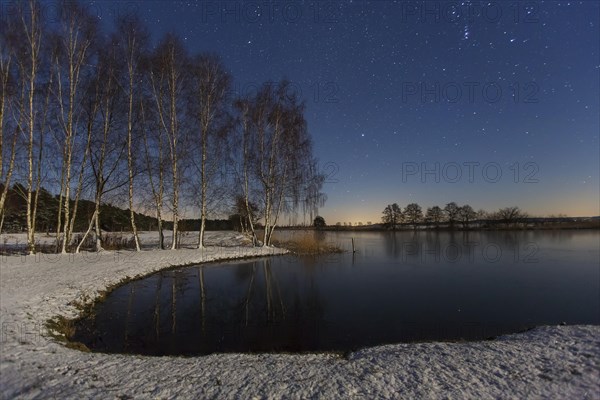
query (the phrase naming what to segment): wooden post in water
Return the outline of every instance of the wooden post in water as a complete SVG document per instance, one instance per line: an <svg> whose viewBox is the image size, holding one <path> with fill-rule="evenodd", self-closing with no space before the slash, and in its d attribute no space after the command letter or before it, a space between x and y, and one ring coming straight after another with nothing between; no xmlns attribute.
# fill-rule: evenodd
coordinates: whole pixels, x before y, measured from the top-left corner
<svg viewBox="0 0 600 400"><path fill-rule="evenodd" d="M352 238L352 250L354 254L356 251L355 249L355 245L354 238Z"/></svg>

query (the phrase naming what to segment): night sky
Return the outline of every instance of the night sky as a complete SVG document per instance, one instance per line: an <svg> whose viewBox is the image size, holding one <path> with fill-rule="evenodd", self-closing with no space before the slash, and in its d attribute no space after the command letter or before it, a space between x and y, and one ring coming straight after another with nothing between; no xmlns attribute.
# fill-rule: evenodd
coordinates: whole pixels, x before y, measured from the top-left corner
<svg viewBox="0 0 600 400"><path fill-rule="evenodd" d="M145 1L99 1L86 3L108 26L114 15L135 12L147 23L155 41L168 31L181 36L192 53L211 51L220 54L235 80L235 93L250 93L263 82L287 78L307 102L306 116L322 171L329 176L324 189L329 198L321 213L329 224L340 222L379 222L383 208L394 201L403 207L414 201L424 208L452 201L491 211L515 204L534 216L563 213L575 216L599 215L600 47L600 6L597 1L569 2L409 2L355 1L209 1L197 2Z"/></svg>

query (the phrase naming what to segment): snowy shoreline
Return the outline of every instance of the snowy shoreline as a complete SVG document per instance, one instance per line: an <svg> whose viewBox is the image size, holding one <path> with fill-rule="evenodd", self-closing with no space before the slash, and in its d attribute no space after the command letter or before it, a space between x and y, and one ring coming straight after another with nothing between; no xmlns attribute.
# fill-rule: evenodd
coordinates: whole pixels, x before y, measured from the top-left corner
<svg viewBox="0 0 600 400"><path fill-rule="evenodd" d="M261 249L246 246L243 237L230 233L208 233L208 248L159 251L86 253L72 255L0 256L0 385L2 398L105 397L133 398L148 397L171 398L250 398L298 398L315 397L330 398L367 397L394 398L398 397L457 398L538 397L600 398L600 326L541 327L525 333L505 336L493 341L457 343L429 343L389 345L359 350L345 358L332 354L218 354L202 357L152 357L87 353L68 348L48 335L46 321L59 315L71 318L79 313L74 302L89 303L109 287L129 278L146 275L169 267L228 259L283 254L285 250L273 248Z"/></svg>

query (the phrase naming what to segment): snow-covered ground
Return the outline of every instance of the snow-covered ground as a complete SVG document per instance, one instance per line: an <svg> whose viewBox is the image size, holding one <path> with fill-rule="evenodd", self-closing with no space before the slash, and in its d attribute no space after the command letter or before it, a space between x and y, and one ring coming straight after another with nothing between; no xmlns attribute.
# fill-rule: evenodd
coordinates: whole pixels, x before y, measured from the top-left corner
<svg viewBox="0 0 600 400"><path fill-rule="evenodd" d="M110 252L70 255L0 256L0 389L2 398L285 398L537 398L541 397L560 398L600 399L600 326L541 327L529 332L483 342L400 344L364 349L344 357L331 354L290 355L286 354L218 354L202 357L151 357L86 353L67 348L49 336L45 324L48 319L60 315L71 317L77 313L72 301L91 301L100 291L128 277L148 274L166 267L223 259L283 253L278 248L258 249L248 247L246 239L234 233L208 232L207 247L202 250L186 249L175 251ZM151 233L141 236L145 243L156 243Z"/></svg>
<svg viewBox="0 0 600 400"><path fill-rule="evenodd" d="M230 232L209 232L206 244L214 246L232 246L249 244L251 242L248 238L241 236L237 236L233 238ZM0 250L4 247L11 250L19 250L24 252L27 246L27 237L25 233L4 233L0 235ZM159 245L159 237L157 232L142 232L139 232L140 245L145 249L158 249ZM180 247L185 248L193 248L197 246L198 240L198 232L187 232L181 232L180 239ZM34 242L38 245L46 245L55 244L55 234L36 233ZM165 247L170 248L172 241L172 231L164 230L164 237ZM130 233L126 233L112 232L110 233L102 233L115 237L122 237L128 240L134 236Z"/></svg>

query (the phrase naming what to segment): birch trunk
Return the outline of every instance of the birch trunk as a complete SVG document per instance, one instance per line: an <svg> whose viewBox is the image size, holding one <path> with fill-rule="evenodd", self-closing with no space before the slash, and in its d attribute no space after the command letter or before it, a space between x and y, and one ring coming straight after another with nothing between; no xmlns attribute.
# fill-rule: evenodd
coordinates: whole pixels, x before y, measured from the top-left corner
<svg viewBox="0 0 600 400"><path fill-rule="evenodd" d="M175 59L174 50L170 48L169 60L171 68L170 69L169 79L170 111L170 126L171 140L170 140L173 186L173 228L171 249L178 249L178 230L179 208L179 183L178 160L178 131L176 102L177 102L176 90L177 84L177 75L175 69Z"/></svg>
<svg viewBox="0 0 600 400"><path fill-rule="evenodd" d="M92 216L88 225L88 227L82 238L75 251L76 255L80 253L80 249L85 241L92 230L94 222L95 220L96 222L96 211L98 210L95 210Z"/></svg>
<svg viewBox="0 0 600 400"><path fill-rule="evenodd" d="M6 104L8 100L8 87L7 87L12 56L9 54L5 57L1 57L0 60L1 85L2 85L0 93L0 179L2 179L3 187L2 193L0 195L0 233L2 232L2 228L4 217L4 207L10 184L14 168L14 164L16 153L16 143L18 136L18 131L15 129L11 143L9 161L6 172L6 177L3 176L4 170L4 160L3 156L4 152L4 136L5 114Z"/></svg>
<svg viewBox="0 0 600 400"><path fill-rule="evenodd" d="M75 197L72 210L73 211L71 219L68 223L68 228L69 246L70 244L74 229L74 226L77 214L79 201L81 194L83 186L83 182L84 174L87 163L87 159L90 152L91 136L92 130L91 126L88 126L88 130L87 141L85 148L84 157L81 164L78 179L76 188ZM67 224L65 222L65 227Z"/></svg>
<svg viewBox="0 0 600 400"><path fill-rule="evenodd" d="M207 180L206 171L207 147L209 123L209 117L205 114L209 112L210 104L210 97L209 102L205 107L207 108L204 112L204 123L202 127L201 140L201 189L201 221L197 248L200 249L204 248L204 235L206 216L206 199L207 185L206 178Z"/></svg>
<svg viewBox="0 0 600 400"><path fill-rule="evenodd" d="M156 212L157 223L157 227L159 235L159 248L164 251L164 236L162 224L162 212L164 188L164 170L163 147L163 142L162 137L163 131L159 126L158 133L158 141L157 145L158 155L158 188L155 184L153 173L152 164L149 150L147 130L145 128L145 116L143 104L141 102L141 112L143 124L143 136L145 153L146 165L148 172L149 181Z"/></svg>
<svg viewBox="0 0 600 400"><path fill-rule="evenodd" d="M77 98L79 90L81 69L85 62L92 38L91 32L86 31L84 24L91 23L83 9L76 5L65 3L61 14L64 31L62 41L62 45L66 59L68 94L68 103L65 108L62 86L62 80L60 72L62 69L58 57L56 59L58 90L58 98L60 110L60 118L65 135L63 171L64 175L63 189L64 197L63 209L64 215L62 253L67 253L67 247L71 241L73 223L77 208L73 208L73 217L71 213L71 186L74 144L77 132L76 126ZM74 207L76 206L82 185L78 184Z"/></svg>
<svg viewBox="0 0 600 400"><path fill-rule="evenodd" d="M271 242L273 233L277 225L278 221L284 202L284 193L287 171L287 167L284 167L284 170L280 185L280 189L277 209L273 221L271 229L269 234L268 241L269 245Z"/></svg>
<svg viewBox="0 0 600 400"><path fill-rule="evenodd" d="M39 53L41 38L41 32L38 19L37 20L39 10L35 1L31 0L29 3L30 26L28 27L25 21L25 10L21 9L22 12L21 17L23 28L27 38L27 47L29 52L29 74L25 73L26 69L23 65L22 70L28 81L28 115L27 164L27 189L26 202L27 246L29 254L35 254L35 249L33 203L33 193L34 157L34 143L35 119L34 106L38 64L39 62Z"/></svg>
<svg viewBox="0 0 600 400"><path fill-rule="evenodd" d="M18 130L15 129L11 145L11 150L9 162L6 173L6 176L3 183L4 185L2 192L0 196L0 214L3 221L5 215L4 210L5 203L8 193L14 169L15 160L16 156L16 151L18 134ZM2 231L0 225L0 234Z"/></svg>
<svg viewBox="0 0 600 400"><path fill-rule="evenodd" d="M281 133L281 111L276 109L275 125L274 123L273 134L271 140L271 148L269 152L269 160L267 176L264 180L265 184L265 228L263 245L267 247L271 245L270 241L272 234L271 219L271 215L273 204L273 196L275 185L275 171L278 153L279 137Z"/></svg>
<svg viewBox="0 0 600 400"><path fill-rule="evenodd" d="M32 230L35 234L36 229L37 217L37 213L39 201L39 196L41 188L42 176L42 167L44 143L44 134L46 126L46 119L50 104L50 99L52 80L51 76L47 89L46 95L46 99L42 116L41 126L39 130L39 148L37 164L36 178L35 197L33 202L32 221Z"/></svg>
<svg viewBox="0 0 600 400"><path fill-rule="evenodd" d="M129 185L128 191L130 214L130 220L135 243L136 251L140 251L140 246L136 223L135 222L135 214L133 209L134 183L133 165L132 154L132 122L133 100L133 96L130 91L129 100L128 132L127 144L128 152L128 171ZM133 84L131 76L130 78L130 84Z"/></svg>
<svg viewBox="0 0 600 400"><path fill-rule="evenodd" d="M129 84L128 99L127 141L128 157L128 170L129 186L128 191L131 226L135 243L136 251L140 252L140 246L136 223L135 221L134 204L134 176L133 169L132 146L133 116L134 81L136 72L135 69L135 61L136 41L135 37L129 36L128 51L128 61L127 65L128 69L128 80ZM135 32L128 32L131 34L135 35Z"/></svg>
<svg viewBox="0 0 600 400"><path fill-rule="evenodd" d="M244 104L243 127L242 148L243 146L243 179L244 201L248 218L248 222L252 235L253 246L257 246L257 237L254 226L253 216L249 200L249 166L250 162L249 155L249 148L248 113L248 104Z"/></svg>

